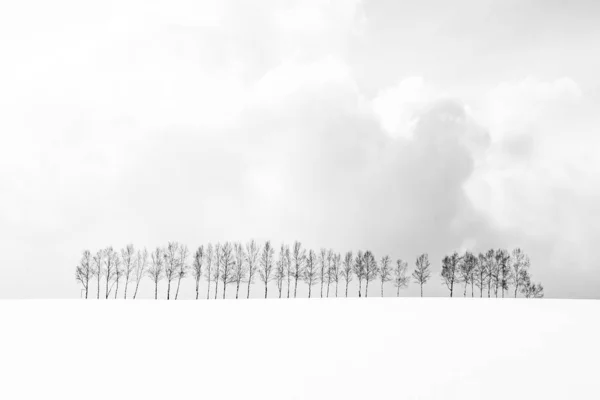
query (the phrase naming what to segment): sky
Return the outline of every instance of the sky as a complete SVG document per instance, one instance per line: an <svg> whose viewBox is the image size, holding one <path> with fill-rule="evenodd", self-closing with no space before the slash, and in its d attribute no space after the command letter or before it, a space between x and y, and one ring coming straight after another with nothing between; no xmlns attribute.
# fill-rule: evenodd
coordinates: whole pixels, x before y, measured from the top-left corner
<svg viewBox="0 0 600 400"><path fill-rule="evenodd" d="M0 4L0 298L68 298L81 296L73 274L83 250L133 245L150 249L177 240L193 249L208 242L270 240L277 246L299 240L309 249L330 248L340 252L370 248L378 258L385 254L408 261L411 269L418 254L428 252L435 275L424 291L431 296L447 296L438 274L443 255L455 251L521 247L530 257L533 279L543 284L547 298L600 298L600 273L595 252L600 235L600 163L595 156L600 125L600 54L594 49L600 38L597 1L422 1L418 2L309 0L219 1L24 1ZM412 284L402 295L419 295L417 284ZM182 293L192 295L194 283L187 281ZM145 296L153 294L146 281Z"/></svg>

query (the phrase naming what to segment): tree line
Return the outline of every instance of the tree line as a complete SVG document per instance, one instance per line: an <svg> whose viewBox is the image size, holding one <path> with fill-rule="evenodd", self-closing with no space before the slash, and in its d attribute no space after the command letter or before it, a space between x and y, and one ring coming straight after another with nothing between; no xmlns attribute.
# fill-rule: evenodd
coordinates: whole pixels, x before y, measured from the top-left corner
<svg viewBox="0 0 600 400"><path fill-rule="evenodd" d="M187 246L176 242L169 242L166 247L158 247L151 252L144 248L136 250L131 243L118 251L109 246L92 254L89 250L85 250L76 269L75 279L81 286L87 300L92 288L96 285L96 298L118 298L121 287L123 299L136 298L142 278L150 279L154 287L154 298L158 300L159 282L166 282L166 300L178 298L182 280L191 277L195 284L196 299L199 299L201 283L204 279L207 289L206 299L217 298L221 287L222 299L226 298L227 289L234 290L236 299L240 298L240 287L248 299L251 294L252 285L257 281L264 286L264 298L268 297L269 282L276 282L276 297L296 297L299 283L307 286L309 299L317 289L320 297L348 296L349 284L355 280L358 284L358 297L368 297L370 286L377 285L382 298L385 285L391 283L396 289L396 295L412 281L420 286L420 293L423 298L423 288L432 278L431 264L427 252L416 257L413 271L409 271L407 262L401 259L393 260L386 255L377 260L372 251L347 252L343 255L324 248L317 252L304 248L298 240L291 246L282 244L277 252L269 240L260 246L254 239L245 244L228 242L200 246L191 255ZM512 252L502 249L493 249L477 255L469 251L444 256L441 262L440 282L448 288L450 298L455 295L457 289L462 289L463 298L470 292L471 297L502 297L521 294L527 298L543 298L543 286L531 280L529 257L518 247ZM101 293L101 282L105 284Z"/></svg>

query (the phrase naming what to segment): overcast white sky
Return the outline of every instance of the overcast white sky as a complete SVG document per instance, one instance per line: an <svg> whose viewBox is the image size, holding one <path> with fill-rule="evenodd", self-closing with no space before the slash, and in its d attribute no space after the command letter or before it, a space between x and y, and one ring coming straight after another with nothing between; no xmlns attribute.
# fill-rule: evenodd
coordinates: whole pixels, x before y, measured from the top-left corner
<svg viewBox="0 0 600 400"><path fill-rule="evenodd" d="M521 247L531 256L533 277L544 284L546 297L600 297L600 272L595 251L600 240L600 161L595 155L600 147L600 52L600 3L593 1L516 0L430 1L290 1L43 1L25 0L0 4L0 297L79 297L73 271L82 250L132 243L150 248L174 239L193 247L211 241L258 239L289 242L298 239L311 248L331 247L339 251L371 248L378 257L385 253L414 262L418 253L429 252L436 275L425 291L430 295L446 295L437 275L442 255L454 250ZM404 295L418 294L415 284Z"/></svg>

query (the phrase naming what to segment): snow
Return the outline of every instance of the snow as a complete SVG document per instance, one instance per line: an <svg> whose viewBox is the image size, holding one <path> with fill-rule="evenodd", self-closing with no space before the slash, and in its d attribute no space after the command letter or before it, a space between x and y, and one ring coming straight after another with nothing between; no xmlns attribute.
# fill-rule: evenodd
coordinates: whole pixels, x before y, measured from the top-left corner
<svg viewBox="0 0 600 400"><path fill-rule="evenodd" d="M600 358L600 301L572 300L394 298L345 299L153 301L18 300L0 302L1 327L0 332L0 399L181 399L185 398L222 399L400 399L597 399L600 392L597 363Z"/></svg>

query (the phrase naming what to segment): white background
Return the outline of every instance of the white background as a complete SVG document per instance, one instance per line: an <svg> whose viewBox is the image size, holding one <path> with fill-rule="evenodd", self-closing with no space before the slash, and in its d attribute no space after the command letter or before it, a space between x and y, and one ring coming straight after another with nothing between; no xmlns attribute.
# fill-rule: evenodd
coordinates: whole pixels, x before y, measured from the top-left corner
<svg viewBox="0 0 600 400"><path fill-rule="evenodd" d="M0 397L4 399L176 399L189 398L218 399L398 399L598 399L600 391L597 361L600 357L599 302L586 300L462 299L370 299L333 299L189 301L138 301L132 302L59 300L0 301L1 328L0 333Z"/></svg>

